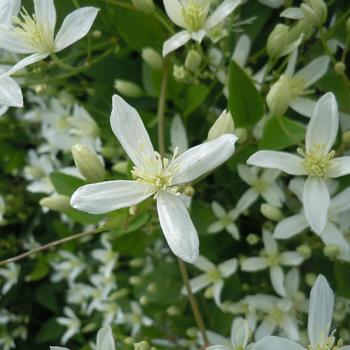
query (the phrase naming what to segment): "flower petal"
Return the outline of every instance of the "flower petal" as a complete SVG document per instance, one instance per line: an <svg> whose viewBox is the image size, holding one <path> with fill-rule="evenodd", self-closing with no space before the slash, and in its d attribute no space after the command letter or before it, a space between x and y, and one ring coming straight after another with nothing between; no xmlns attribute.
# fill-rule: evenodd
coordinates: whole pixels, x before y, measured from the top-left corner
<svg viewBox="0 0 350 350"><path fill-rule="evenodd" d="M238 264L237 259L233 258L232 258L218 265L218 268L222 276L222 277L226 278L230 276L236 272L238 267Z"/></svg>
<svg viewBox="0 0 350 350"><path fill-rule="evenodd" d="M20 87L17 83L16 81L9 77L3 76L5 77L0 78L0 105L7 106L19 107L23 107L23 97L22 92Z"/></svg>
<svg viewBox="0 0 350 350"><path fill-rule="evenodd" d="M127 103L124 99L117 95L113 95L113 107L110 120L112 130L126 152L136 167L142 167L145 159L152 159L154 156L154 149L146 129L137 111Z"/></svg>
<svg viewBox="0 0 350 350"><path fill-rule="evenodd" d="M194 264L198 269L204 272L207 272L215 269L216 268L214 264L205 257L200 255Z"/></svg>
<svg viewBox="0 0 350 350"><path fill-rule="evenodd" d="M219 5L211 15L207 18L206 23L205 25L207 29L211 29L222 21L234 11L242 2L242 0L225 0Z"/></svg>
<svg viewBox="0 0 350 350"><path fill-rule="evenodd" d="M302 11L299 7L291 7L286 9L280 13L280 17L283 17L293 19L303 19L304 17L304 15Z"/></svg>
<svg viewBox="0 0 350 350"><path fill-rule="evenodd" d="M172 250L174 254L189 263L193 263L197 260L199 252L199 244L198 235L186 208L179 198L174 195L161 190L157 195L157 206L160 223L163 232L171 250Z"/></svg>
<svg viewBox="0 0 350 350"><path fill-rule="evenodd" d="M226 211L225 210L219 203L214 201L211 206L214 213L217 218L222 218L226 215Z"/></svg>
<svg viewBox="0 0 350 350"><path fill-rule="evenodd" d="M53 39L54 32L56 24L56 9L55 7L54 0L34 0L34 4L35 16L36 20L42 25L46 33L50 33L51 38Z"/></svg>
<svg viewBox="0 0 350 350"><path fill-rule="evenodd" d="M288 315L286 315L281 325L281 327L284 332L289 339L297 341L300 337L299 335L298 322L296 319Z"/></svg>
<svg viewBox="0 0 350 350"><path fill-rule="evenodd" d="M308 177L305 183L304 187L303 196L303 200L305 216L312 230L318 234L322 232L326 225L328 217L328 211L330 203L330 198L327 186L325 182L322 178Z"/></svg>
<svg viewBox="0 0 350 350"><path fill-rule="evenodd" d="M297 266L301 264L303 262L304 258L303 256L296 252L292 251L285 251L287 252L282 252L280 255L280 263L281 265L290 266Z"/></svg>
<svg viewBox="0 0 350 350"><path fill-rule="evenodd" d="M255 271L259 271L264 269L268 267L267 259L263 257L251 257L244 259L241 263L241 270L244 271L250 272Z"/></svg>
<svg viewBox="0 0 350 350"><path fill-rule="evenodd" d="M21 70L26 67L30 65L40 61L44 59L48 56L48 54L42 53L35 53L31 55L24 58L17 63L7 71L0 76L0 80L3 76L7 76L11 75L16 72Z"/></svg>
<svg viewBox="0 0 350 350"><path fill-rule="evenodd" d="M273 336L269 336L262 339L262 340L255 344L254 349L257 350L282 350L280 349L287 350L305 350L305 348L293 341L285 338Z"/></svg>
<svg viewBox="0 0 350 350"><path fill-rule="evenodd" d="M248 185L252 186L256 183L258 179L257 172L257 168L249 167L243 164L238 164L237 168L238 174L242 180L248 184Z"/></svg>
<svg viewBox="0 0 350 350"><path fill-rule="evenodd" d="M250 336L250 332L248 322L244 319L240 317L235 319L234 320L231 327L231 342L235 349L236 348L245 348L248 342Z"/></svg>
<svg viewBox="0 0 350 350"><path fill-rule="evenodd" d="M311 347L316 347L322 339L328 337L331 325L333 312L334 302L334 296L333 292L324 276L319 275L311 291L310 296L309 314L308 321L308 334Z"/></svg>
<svg viewBox="0 0 350 350"><path fill-rule="evenodd" d="M265 199L266 202L272 205L277 207L281 207L282 203L285 198L284 192L281 189L276 183L275 183L269 185L261 192L261 196Z"/></svg>
<svg viewBox="0 0 350 350"><path fill-rule="evenodd" d="M279 222L275 228L273 235L275 239L287 239L292 237L300 233L309 226L304 214L297 214L290 217L286 218Z"/></svg>
<svg viewBox="0 0 350 350"><path fill-rule="evenodd" d="M336 139L339 123L338 109L337 102L333 93L329 92L322 96L318 101L313 112L313 114L307 128L305 141L306 145L306 152L310 151L314 145L321 144L325 146L324 152L329 152Z"/></svg>
<svg viewBox="0 0 350 350"><path fill-rule="evenodd" d="M185 22L183 16L183 7L179 1L177 0L163 0L164 7L167 14L171 21L180 27L184 28L186 27Z"/></svg>
<svg viewBox="0 0 350 350"><path fill-rule="evenodd" d="M233 154L235 147L235 143L237 139L236 135L225 134L215 139L191 148L174 160L171 165L178 169L173 178L173 185L190 182L214 169L223 163Z"/></svg>
<svg viewBox="0 0 350 350"><path fill-rule="evenodd" d="M251 48L251 40L248 35L244 34L242 34L238 40L235 46L235 48L231 59L235 61L239 66L244 67L246 64Z"/></svg>
<svg viewBox="0 0 350 350"><path fill-rule="evenodd" d="M2 0L0 3L0 25L3 26L7 27L7 26L11 25L13 17L18 15L21 5L21 0Z"/></svg>
<svg viewBox="0 0 350 350"><path fill-rule="evenodd" d="M164 57L168 55L170 53L176 50L187 43L191 38L191 34L187 31L179 31L181 32L177 33L164 42L163 47L162 53Z"/></svg>
<svg viewBox="0 0 350 350"><path fill-rule="evenodd" d="M65 18L61 27L55 39L55 52L61 51L72 44L86 36L94 22L98 13L99 9L92 7L84 7L76 10L71 13Z"/></svg>
<svg viewBox="0 0 350 350"><path fill-rule="evenodd" d="M277 8L282 6L284 2L284 0L257 0L261 3L269 7L273 8Z"/></svg>
<svg viewBox="0 0 350 350"><path fill-rule="evenodd" d="M331 199L329 210L332 214L332 215L341 213L346 211L350 209L350 199L349 201L350 195L350 187L348 187L340 193Z"/></svg>
<svg viewBox="0 0 350 350"><path fill-rule="evenodd" d="M208 229L207 230L208 233L213 234L217 233L221 231L225 228L224 224L220 221L217 221L209 225Z"/></svg>
<svg viewBox="0 0 350 350"><path fill-rule="evenodd" d="M266 230L263 230L263 237L264 247L267 254L270 255L276 254L278 251L277 243L270 232Z"/></svg>
<svg viewBox="0 0 350 350"><path fill-rule="evenodd" d="M246 210L258 199L259 195L253 188L250 188L243 194L239 200L236 205L236 208L239 213L243 213Z"/></svg>
<svg viewBox="0 0 350 350"><path fill-rule="evenodd" d="M97 349L95 350L115 350L115 343L111 327L108 325L99 330L98 334L97 335Z"/></svg>
<svg viewBox="0 0 350 350"><path fill-rule="evenodd" d="M278 169L288 174L293 175L306 175L306 171L303 166L301 162L301 158L286 152L270 151L259 151L254 154L247 160L247 164L253 165L265 168L269 168Z"/></svg>
<svg viewBox="0 0 350 350"><path fill-rule="evenodd" d="M345 157L341 157L333 159L332 162L331 166L328 171L327 176L334 178L350 174L350 156L343 156Z"/></svg>
<svg viewBox="0 0 350 350"><path fill-rule="evenodd" d="M21 54L30 54L36 52L36 49L32 46L19 39L18 35L16 33L4 30L0 30L0 48L10 52Z"/></svg>
<svg viewBox="0 0 350 350"><path fill-rule="evenodd" d="M184 152L188 149L188 145L187 134L181 118L177 115L172 119L170 131L171 147L173 151L174 151L177 146L178 149L178 154L182 154Z"/></svg>
<svg viewBox="0 0 350 350"><path fill-rule="evenodd" d="M190 284L192 292L195 293L199 291L208 286L211 282L211 281L208 275L204 274L202 274L190 280ZM184 289L185 295L186 293L186 289Z"/></svg>
<svg viewBox="0 0 350 350"><path fill-rule="evenodd" d="M73 208L92 214L103 214L115 210L132 206L138 204L152 195L152 187L148 185L134 181L122 180L117 180L85 185L77 189L72 196L70 203Z"/></svg>
<svg viewBox="0 0 350 350"><path fill-rule="evenodd" d="M285 296L284 281L284 275L283 271L281 267L277 265L278 266L271 266L270 269L270 277L271 283L273 287L277 294L278 294L281 296Z"/></svg>
<svg viewBox="0 0 350 350"><path fill-rule="evenodd" d="M293 110L306 117L311 118L316 105L316 102L308 98L301 97L297 97L297 98L292 99L289 104L289 105Z"/></svg>

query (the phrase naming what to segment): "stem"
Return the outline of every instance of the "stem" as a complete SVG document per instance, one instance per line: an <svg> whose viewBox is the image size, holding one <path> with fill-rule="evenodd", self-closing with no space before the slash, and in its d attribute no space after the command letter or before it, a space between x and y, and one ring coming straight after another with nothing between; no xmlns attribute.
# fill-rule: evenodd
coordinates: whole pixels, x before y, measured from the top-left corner
<svg viewBox="0 0 350 350"><path fill-rule="evenodd" d="M80 68L75 68L66 64L61 60L57 57L55 53L53 53L50 55L54 63L61 68L68 71L74 71Z"/></svg>
<svg viewBox="0 0 350 350"><path fill-rule="evenodd" d="M161 86L160 94L158 104L158 111L157 115L158 119L158 134L159 152L162 157L164 157L165 151L165 117L166 101L166 97L168 82L168 67L169 63L167 59L165 59L163 67L162 81ZM179 257L178 259L180 270L184 284L186 289L188 298L191 306L192 311L201 334L203 340L205 344L205 347L209 346L209 341L206 332L204 322L199 309L198 304L192 292L189 280L188 272L185 264Z"/></svg>
<svg viewBox="0 0 350 350"><path fill-rule="evenodd" d="M19 261L37 253L47 250L51 248L71 241L77 239L82 238L86 236L97 234L106 231L106 229L102 227L94 230L80 233L58 240L54 241L38 247L34 249L21 254L11 258L0 261L0 266Z"/></svg>

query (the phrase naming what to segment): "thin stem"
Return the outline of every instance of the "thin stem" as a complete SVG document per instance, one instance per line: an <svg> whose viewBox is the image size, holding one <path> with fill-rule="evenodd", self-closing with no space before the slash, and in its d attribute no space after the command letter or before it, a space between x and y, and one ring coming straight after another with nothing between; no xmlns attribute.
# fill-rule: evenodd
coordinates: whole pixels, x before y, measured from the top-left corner
<svg viewBox="0 0 350 350"><path fill-rule="evenodd" d="M111 4L124 8L129 10L136 11L138 10L133 6L133 5L116 0L102 0L104 1Z"/></svg>
<svg viewBox="0 0 350 350"><path fill-rule="evenodd" d="M77 8L76 9L80 8L80 4L79 4L78 0L72 0L73 5Z"/></svg>
<svg viewBox="0 0 350 350"><path fill-rule="evenodd" d="M321 25L319 28L320 37L322 46L325 52L329 57L333 63L334 65L337 62L329 48L327 41L325 37L324 29Z"/></svg>
<svg viewBox="0 0 350 350"><path fill-rule="evenodd" d="M68 71L74 71L80 68L75 68L66 64L61 60L57 57L55 53L53 53L50 55L54 63L61 68Z"/></svg>
<svg viewBox="0 0 350 350"><path fill-rule="evenodd" d="M0 261L0 266L19 261L26 258L30 256L49 249L56 246L78 239L88 236L100 233L105 231L107 230L103 227L94 230L80 233L58 240L54 241L38 247L34 249L21 254L14 257L10 258Z"/></svg>

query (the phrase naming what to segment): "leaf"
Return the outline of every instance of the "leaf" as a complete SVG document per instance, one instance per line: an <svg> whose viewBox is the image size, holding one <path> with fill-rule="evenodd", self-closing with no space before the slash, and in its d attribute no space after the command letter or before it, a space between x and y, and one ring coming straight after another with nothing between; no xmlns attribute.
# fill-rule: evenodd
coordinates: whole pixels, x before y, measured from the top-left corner
<svg viewBox="0 0 350 350"><path fill-rule="evenodd" d="M51 319L44 323L42 328L40 330L35 339L37 343L43 343L59 339L65 330L65 328L57 323L56 319L55 318L51 318Z"/></svg>
<svg viewBox="0 0 350 350"><path fill-rule="evenodd" d="M211 90L207 87L203 85L191 85L187 91L186 98L186 105L184 113L186 117L190 114L200 106L204 101L208 95L210 91Z"/></svg>
<svg viewBox="0 0 350 350"><path fill-rule="evenodd" d="M264 101L250 78L246 73L238 64L231 60L229 71L229 82L228 86L229 90L229 109L234 119L236 126L241 127L253 126L260 120L264 112Z"/></svg>
<svg viewBox="0 0 350 350"><path fill-rule="evenodd" d="M35 267L34 268L30 274L26 276L26 281L36 281L41 279L48 275L48 274L50 271L49 265L47 260L46 256L39 256L36 261Z"/></svg>
<svg viewBox="0 0 350 350"><path fill-rule="evenodd" d="M58 193L63 195L70 196L74 193L75 190L85 184L84 180L81 179L76 177L59 172L54 172L50 174L50 178L51 182L55 189Z"/></svg>
<svg viewBox="0 0 350 350"><path fill-rule="evenodd" d="M258 145L260 149L270 149L279 150L296 144L303 140L305 136L306 128L303 124L297 122L285 117L276 117L269 119L265 126L263 135Z"/></svg>
<svg viewBox="0 0 350 350"><path fill-rule="evenodd" d="M59 307L58 301L55 295L54 289L52 285L48 284L42 284L35 292L35 298L38 303L47 309L52 311L54 312L58 312L60 308Z"/></svg>

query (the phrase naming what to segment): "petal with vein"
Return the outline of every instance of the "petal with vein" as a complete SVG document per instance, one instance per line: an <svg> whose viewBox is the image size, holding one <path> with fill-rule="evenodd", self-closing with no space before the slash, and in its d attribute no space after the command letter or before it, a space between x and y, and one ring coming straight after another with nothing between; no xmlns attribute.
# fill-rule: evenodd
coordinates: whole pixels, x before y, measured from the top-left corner
<svg viewBox="0 0 350 350"><path fill-rule="evenodd" d="M334 178L350 174L350 156L346 156L342 157L336 158L332 160L332 163L328 171L327 176Z"/></svg>
<svg viewBox="0 0 350 350"><path fill-rule="evenodd" d="M297 214L282 220L276 226L273 234L274 238L279 239L287 239L292 237L300 233L309 226L304 214L300 213L302 214Z"/></svg>
<svg viewBox="0 0 350 350"><path fill-rule="evenodd" d="M279 266L271 266L270 271L270 275L271 283L276 292L281 296L285 296L284 281L284 274L282 268Z"/></svg>
<svg viewBox="0 0 350 350"><path fill-rule="evenodd" d="M191 34L187 31L185 30L178 33L177 33L164 42L162 52L164 58L166 56L170 53L176 50L187 43L191 38Z"/></svg>
<svg viewBox="0 0 350 350"><path fill-rule="evenodd" d="M0 80L0 105L7 106L19 107L23 107L23 97L21 89L17 82L11 78L6 76L3 76Z"/></svg>
<svg viewBox="0 0 350 350"><path fill-rule="evenodd" d="M330 61L328 56L322 56L317 58L312 61L305 67L299 71L295 74L294 78L302 80L305 83L304 87L306 88L310 86L323 77L326 73L328 69L329 63Z"/></svg>
<svg viewBox="0 0 350 350"><path fill-rule="evenodd" d="M115 350L115 342L113 336L111 327L108 325L99 330L99 331L97 335L97 350Z"/></svg>
<svg viewBox="0 0 350 350"><path fill-rule="evenodd" d="M242 2L242 0L226 0L222 2L208 18L205 25L207 29L211 29L222 21L234 11Z"/></svg>
<svg viewBox="0 0 350 350"><path fill-rule="evenodd" d="M34 0L35 17L38 22L44 27L45 32L50 33L50 37L53 39L54 32L56 24L56 9L54 4L54 0Z"/></svg>
<svg viewBox="0 0 350 350"><path fill-rule="evenodd" d="M297 343L291 340L285 338L273 336L269 336L256 343L254 349L257 350L282 350L280 349L287 350L306 350L306 349Z"/></svg>
<svg viewBox="0 0 350 350"><path fill-rule="evenodd" d="M0 25L7 27L7 26L11 25L13 17L18 15L21 5L21 0L2 0L0 3Z"/></svg>
<svg viewBox="0 0 350 350"><path fill-rule="evenodd" d="M163 3L167 14L171 21L180 27L184 28L186 27L184 19L182 14L183 12L183 7L181 3L177 0L163 0Z"/></svg>

